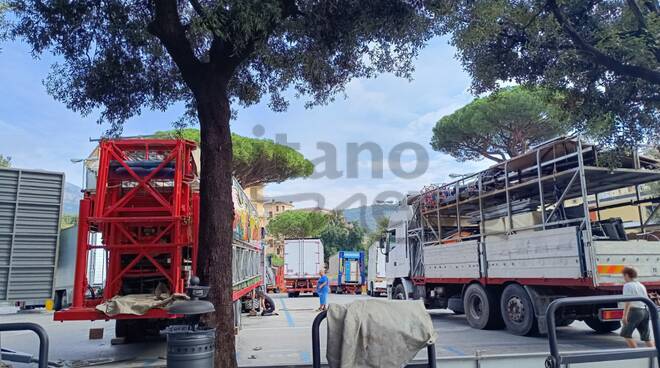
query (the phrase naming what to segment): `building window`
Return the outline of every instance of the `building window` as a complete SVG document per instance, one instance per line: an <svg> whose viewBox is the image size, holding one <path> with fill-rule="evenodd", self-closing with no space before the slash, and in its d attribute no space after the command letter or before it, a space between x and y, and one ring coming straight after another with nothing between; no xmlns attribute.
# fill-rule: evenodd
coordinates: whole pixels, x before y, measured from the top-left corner
<svg viewBox="0 0 660 368"><path fill-rule="evenodd" d="M268 217L271 218L273 217L273 212L271 211L269 211L269 213Z"/></svg>

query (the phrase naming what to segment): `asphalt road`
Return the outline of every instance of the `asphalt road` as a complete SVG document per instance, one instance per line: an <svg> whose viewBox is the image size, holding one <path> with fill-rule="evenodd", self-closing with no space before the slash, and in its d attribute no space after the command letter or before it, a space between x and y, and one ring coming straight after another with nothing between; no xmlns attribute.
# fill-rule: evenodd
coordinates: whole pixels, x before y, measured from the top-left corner
<svg viewBox="0 0 660 368"><path fill-rule="evenodd" d="M278 315L267 317L242 317L242 328L236 341L237 355L240 366L255 366L271 364L298 364L311 362L311 323L316 314L315 310L318 306L318 298L309 297L289 298L284 295L274 295ZM152 341L139 344L111 345L110 341L114 334L114 323L101 321L91 322L53 322L51 312L27 312L13 315L0 315L0 322L28 321L38 323L45 327L51 339L50 354L51 359L83 364L85 360L109 359L122 360L113 366L162 366L165 353L163 341ZM511 335L504 330L490 331L473 330L468 326L464 316L456 316L445 310L430 311L438 337L436 348L438 356L469 356L478 352L482 355L496 354L548 352L548 343L545 337L523 337ZM581 322L576 322L570 326L559 329L560 348L564 350L586 350L616 348L622 348L626 345L615 333L598 335ZM2 333L1 346L37 355L37 338L30 332ZM347 303L367 296L330 295L330 303ZM99 340L88 339L90 328L103 328L104 336ZM325 332L322 330L322 351L325 351Z"/></svg>

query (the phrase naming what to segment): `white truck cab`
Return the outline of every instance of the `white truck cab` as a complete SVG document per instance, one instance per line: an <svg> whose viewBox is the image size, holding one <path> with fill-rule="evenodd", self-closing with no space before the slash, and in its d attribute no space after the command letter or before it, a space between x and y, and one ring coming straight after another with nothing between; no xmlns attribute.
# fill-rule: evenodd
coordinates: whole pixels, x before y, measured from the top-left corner
<svg viewBox="0 0 660 368"><path fill-rule="evenodd" d="M400 202L399 209L391 216L387 232L381 241L381 246L386 249L386 271L387 289L388 297L392 299L408 299L413 287L410 277L410 270L411 270L409 249L407 243L407 230L408 222L412 215L412 209L407 203L406 198Z"/></svg>

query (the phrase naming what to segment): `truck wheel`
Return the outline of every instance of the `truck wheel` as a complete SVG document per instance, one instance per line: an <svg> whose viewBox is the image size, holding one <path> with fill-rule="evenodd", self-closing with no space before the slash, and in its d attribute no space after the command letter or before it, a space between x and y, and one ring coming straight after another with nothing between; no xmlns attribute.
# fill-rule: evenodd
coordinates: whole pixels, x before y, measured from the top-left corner
<svg viewBox="0 0 660 368"><path fill-rule="evenodd" d="M288 298L293 298L295 297L295 293L291 292L288 292L287 294Z"/></svg>
<svg viewBox="0 0 660 368"><path fill-rule="evenodd" d="M398 284L394 289L393 295L393 299L400 300L407 300L405 290L402 284Z"/></svg>
<svg viewBox="0 0 660 368"><path fill-rule="evenodd" d="M503 320L507 330L513 334L522 336L535 334L537 330L537 323L532 301L527 292L523 287L517 284L510 284L504 290L501 297L500 307Z"/></svg>
<svg viewBox="0 0 660 368"><path fill-rule="evenodd" d="M479 284L472 284L466 289L463 300L466 317L470 326L476 329L493 329L501 327L502 322L499 305L496 298L491 291L487 290Z"/></svg>
<svg viewBox="0 0 660 368"><path fill-rule="evenodd" d="M602 321L596 317L592 317L594 318L590 318L583 320L587 325L597 333L609 333L618 329L621 327L621 323L618 321Z"/></svg>
<svg viewBox="0 0 660 368"><path fill-rule="evenodd" d="M270 314L274 312L275 310L275 304L272 298L267 295L263 295L264 301L264 310L261 315L266 314Z"/></svg>
<svg viewBox="0 0 660 368"><path fill-rule="evenodd" d="M133 342L144 341L146 334L146 321L139 319L135 320L125 319L119 319L115 321L115 336L118 338L124 338L126 342Z"/></svg>
<svg viewBox="0 0 660 368"><path fill-rule="evenodd" d="M375 296L375 294L373 290L373 283L372 281L369 285L369 287L367 291L368 296L373 296L371 297Z"/></svg>
<svg viewBox="0 0 660 368"><path fill-rule="evenodd" d="M575 321L574 319L566 318L565 319L561 319L556 322L556 326L559 327L564 327L568 326L574 322Z"/></svg>
<svg viewBox="0 0 660 368"><path fill-rule="evenodd" d="M119 319L115 321L115 337L118 338L123 338L127 336L127 332L128 328L126 320L119 320Z"/></svg>
<svg viewBox="0 0 660 368"><path fill-rule="evenodd" d="M58 290L55 292L54 305L54 310L57 311L61 310L65 307L66 291L67 290Z"/></svg>

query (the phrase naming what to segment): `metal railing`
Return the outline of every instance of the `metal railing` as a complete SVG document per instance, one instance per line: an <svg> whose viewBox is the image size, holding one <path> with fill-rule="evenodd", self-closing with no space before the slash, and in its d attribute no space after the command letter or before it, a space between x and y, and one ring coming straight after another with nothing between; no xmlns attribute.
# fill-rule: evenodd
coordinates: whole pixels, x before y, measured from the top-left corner
<svg viewBox="0 0 660 368"><path fill-rule="evenodd" d="M548 331L548 337L550 353L546 360L545 368L558 368L564 365L572 364L611 361L646 358L650 359L655 358L660 366L660 347L650 348L628 349L613 349L601 351L595 351L560 354L558 346L556 328L556 312L559 308L568 306L591 305L596 305L620 302L626 302L639 301L645 303L647 307L652 326L653 338L657 339L660 334L657 306L648 298L639 296L628 296L617 295L611 296L571 297L557 299L550 303L546 312L546 320Z"/></svg>
<svg viewBox="0 0 660 368"><path fill-rule="evenodd" d="M320 327L321 322L327 317L327 311L321 311L315 318L312 325L312 368L321 368ZM436 355L435 344L428 344L427 348L428 368L436 368Z"/></svg>
<svg viewBox="0 0 660 368"><path fill-rule="evenodd" d="M35 323L23 322L17 322L15 323L6 323L0 324L0 332L29 330L35 332L39 339L39 349L38 368L48 368L49 362L48 363L49 341L48 336L45 330L39 325ZM4 359L12 361L13 352L0 352L0 360ZM18 357L19 353L15 355ZM23 354L19 354L24 356ZM32 360L30 356L30 360Z"/></svg>

